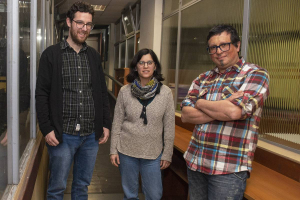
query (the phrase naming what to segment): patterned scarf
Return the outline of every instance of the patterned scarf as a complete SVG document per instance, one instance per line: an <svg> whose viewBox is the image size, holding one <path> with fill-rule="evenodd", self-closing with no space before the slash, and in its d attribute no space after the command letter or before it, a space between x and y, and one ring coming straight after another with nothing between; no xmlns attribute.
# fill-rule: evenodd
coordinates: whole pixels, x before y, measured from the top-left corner
<svg viewBox="0 0 300 200"><path fill-rule="evenodd" d="M142 111L140 117L144 119L144 123L146 126L147 122L146 109L147 105L151 103L154 98L156 94L159 94L161 85L162 85L156 78L152 78L144 87L142 87L140 81L136 79L131 85L131 92L134 97L136 97L143 106Z"/></svg>

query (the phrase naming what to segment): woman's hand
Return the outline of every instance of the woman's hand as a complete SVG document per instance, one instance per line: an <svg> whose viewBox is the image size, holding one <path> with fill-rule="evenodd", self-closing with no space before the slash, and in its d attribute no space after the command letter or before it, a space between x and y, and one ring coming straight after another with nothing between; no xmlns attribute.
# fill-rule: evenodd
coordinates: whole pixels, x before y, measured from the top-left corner
<svg viewBox="0 0 300 200"><path fill-rule="evenodd" d="M109 156L111 157L110 158L112 165L113 165L117 167L118 167L118 166L120 163L119 159L119 155L117 154L113 154Z"/></svg>
<svg viewBox="0 0 300 200"><path fill-rule="evenodd" d="M171 163L171 162L165 160L161 160L160 164L160 168L161 170L164 169L168 168Z"/></svg>

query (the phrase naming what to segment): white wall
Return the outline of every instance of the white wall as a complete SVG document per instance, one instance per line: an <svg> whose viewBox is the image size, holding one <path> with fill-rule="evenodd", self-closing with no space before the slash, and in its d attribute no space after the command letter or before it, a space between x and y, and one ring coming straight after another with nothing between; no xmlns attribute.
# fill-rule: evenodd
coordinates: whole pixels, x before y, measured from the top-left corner
<svg viewBox="0 0 300 200"><path fill-rule="evenodd" d="M107 65L109 69L109 75L114 77L114 51L115 35L115 24L113 23L111 23L110 26L109 44L109 48L108 55L109 55L108 60L108 65ZM107 85L109 90L113 91L112 90L112 81L110 78L109 81Z"/></svg>
<svg viewBox="0 0 300 200"><path fill-rule="evenodd" d="M162 25L163 7L163 0L155 0L155 7L154 24L154 30L153 45L153 49L154 51L157 55L160 60L161 49L162 33Z"/></svg>
<svg viewBox="0 0 300 200"><path fill-rule="evenodd" d="M153 50L157 55L159 59L160 57L161 41L162 22L163 0L142 0L141 2L140 35L140 49L144 48L148 48L153 49Z"/></svg>
<svg viewBox="0 0 300 200"><path fill-rule="evenodd" d="M162 27L162 18L163 0L141 0L140 34L140 49L144 48L148 48L152 49L157 55L160 60L161 45ZM114 55L115 33L115 25L111 23L110 28L109 53L109 74L114 77ZM111 85L110 80L108 86L110 90Z"/></svg>

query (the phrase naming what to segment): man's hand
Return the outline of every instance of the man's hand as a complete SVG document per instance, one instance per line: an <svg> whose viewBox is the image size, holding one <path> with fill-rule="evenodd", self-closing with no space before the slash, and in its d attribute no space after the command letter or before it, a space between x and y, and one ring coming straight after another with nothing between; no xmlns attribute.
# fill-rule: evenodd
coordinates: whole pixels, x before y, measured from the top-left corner
<svg viewBox="0 0 300 200"><path fill-rule="evenodd" d="M171 162L165 160L161 160L160 165L160 169L162 170L168 168L170 166Z"/></svg>
<svg viewBox="0 0 300 200"><path fill-rule="evenodd" d="M59 143L60 142L56 139L54 131L52 131L45 136L45 141L46 141L48 145L53 146L57 146Z"/></svg>
<svg viewBox="0 0 300 200"><path fill-rule="evenodd" d="M119 155L117 154L112 154L110 157L110 158L112 165L116 166L117 168L120 163L119 159Z"/></svg>
<svg viewBox="0 0 300 200"><path fill-rule="evenodd" d="M99 144L103 144L106 143L109 137L109 129L108 129L104 127L103 128L103 138L102 136L99 140Z"/></svg>
<svg viewBox="0 0 300 200"><path fill-rule="evenodd" d="M7 132L6 130L4 138L2 139L1 143L3 146L7 146Z"/></svg>
<svg viewBox="0 0 300 200"><path fill-rule="evenodd" d="M234 93L228 98L226 100L230 101L230 102L237 98L241 97L245 94L244 93L243 91L238 91Z"/></svg>

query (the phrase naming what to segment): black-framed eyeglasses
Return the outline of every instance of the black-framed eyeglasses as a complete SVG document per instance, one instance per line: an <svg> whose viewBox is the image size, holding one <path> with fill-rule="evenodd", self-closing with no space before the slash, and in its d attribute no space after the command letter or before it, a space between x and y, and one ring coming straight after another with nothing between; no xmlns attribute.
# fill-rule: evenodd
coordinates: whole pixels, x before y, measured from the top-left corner
<svg viewBox="0 0 300 200"><path fill-rule="evenodd" d="M146 61L148 62L143 61L139 61L138 64L138 66L145 66L146 62L148 66L152 66L154 63L154 61Z"/></svg>
<svg viewBox="0 0 300 200"><path fill-rule="evenodd" d="M77 28L81 29L84 28L85 25L87 29L92 30L94 28L94 24L92 23L87 23L85 24L84 22L80 21L79 21L71 20L75 22Z"/></svg>
<svg viewBox="0 0 300 200"><path fill-rule="evenodd" d="M214 54L216 53L218 48L220 48L221 51L225 52L230 50L230 44L233 44L230 42L228 43L224 43L218 46L215 46L207 47L207 50L209 54Z"/></svg>

